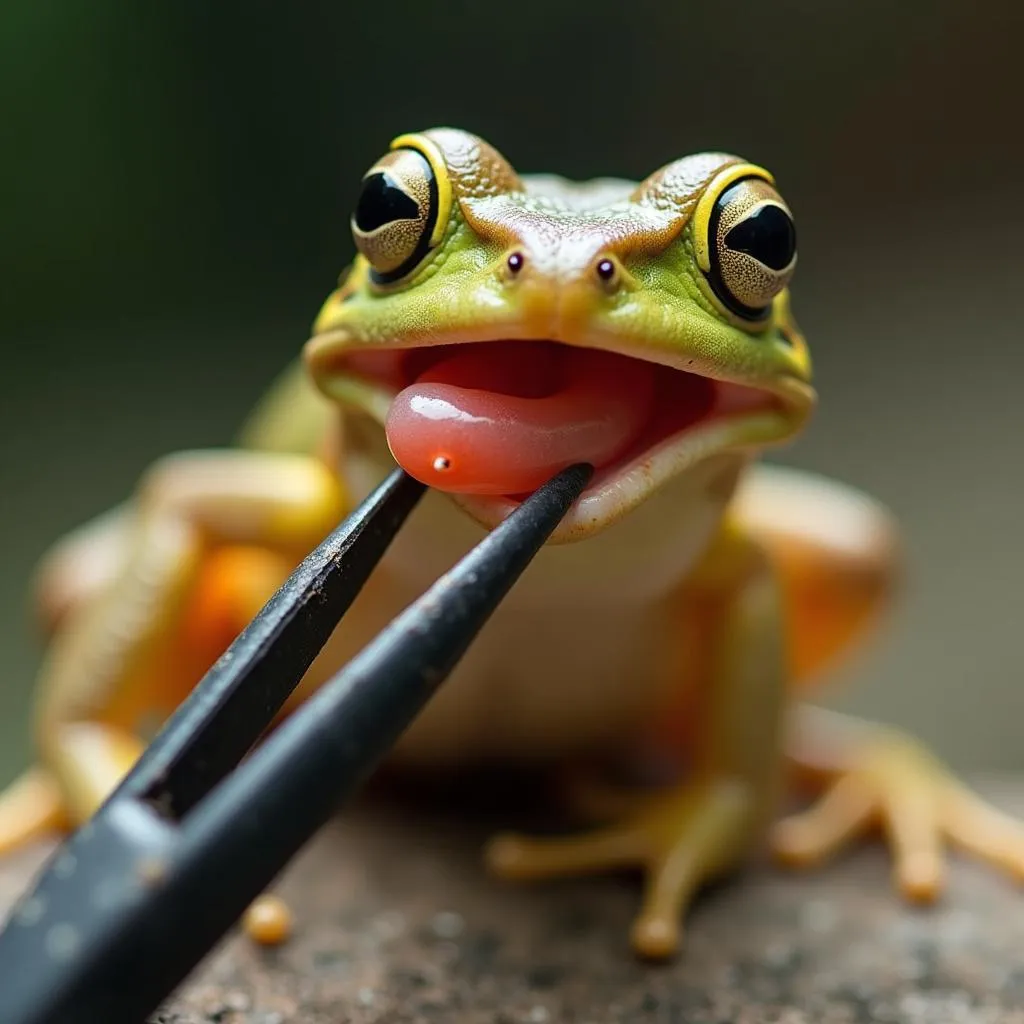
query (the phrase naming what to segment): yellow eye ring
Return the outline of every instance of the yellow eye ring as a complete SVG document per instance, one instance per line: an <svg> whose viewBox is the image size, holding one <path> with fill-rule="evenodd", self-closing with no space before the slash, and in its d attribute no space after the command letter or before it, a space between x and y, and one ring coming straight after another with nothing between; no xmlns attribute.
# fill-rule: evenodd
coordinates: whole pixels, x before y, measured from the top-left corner
<svg viewBox="0 0 1024 1024"><path fill-rule="evenodd" d="M693 228L694 250L699 268L706 274L711 270L711 252L710 223L717 200L725 190L741 179L753 177L760 178L773 185L776 179L766 170L749 162L728 166L714 177L705 189L693 214Z"/></svg>
<svg viewBox="0 0 1024 1024"><path fill-rule="evenodd" d="M443 157L434 145L422 135L405 135L393 140L386 155L377 161L363 177L360 195L350 222L354 241L367 264L370 281L377 286L390 285L405 279L418 268L444 237L452 207L452 191Z"/></svg>
<svg viewBox="0 0 1024 1024"><path fill-rule="evenodd" d="M436 247L443 238L452 208L452 188L445 161L439 148L426 136L414 133L397 136L390 144L390 150L405 148L416 150L425 158L432 168L437 188L437 215L429 243L431 248Z"/></svg>
<svg viewBox="0 0 1024 1024"><path fill-rule="evenodd" d="M755 165L740 164L726 169L714 178L701 197L693 218L691 239L700 272L698 281L702 291L716 309L732 322L749 330L760 330L770 323L774 298L788 285L796 265L796 232L791 212L777 190L771 175Z"/></svg>

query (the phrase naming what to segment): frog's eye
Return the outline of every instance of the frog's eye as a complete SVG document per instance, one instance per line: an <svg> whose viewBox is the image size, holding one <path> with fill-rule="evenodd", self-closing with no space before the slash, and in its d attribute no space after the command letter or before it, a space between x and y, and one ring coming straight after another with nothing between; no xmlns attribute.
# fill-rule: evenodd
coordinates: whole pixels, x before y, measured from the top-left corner
<svg viewBox="0 0 1024 1024"><path fill-rule="evenodd" d="M785 288L792 276L796 263L796 233L792 215L779 194L768 181L757 177L749 177L734 182L724 189L714 202L708 218L706 248L707 259L706 276L716 296L731 313L747 321L762 321L768 317L773 299Z"/></svg>
<svg viewBox="0 0 1024 1024"><path fill-rule="evenodd" d="M439 181L433 164L418 148L404 147L394 149L379 160L363 177L361 191L350 223L356 247L369 263L373 280L382 284L396 281L413 271L443 236L445 224L440 222Z"/></svg>

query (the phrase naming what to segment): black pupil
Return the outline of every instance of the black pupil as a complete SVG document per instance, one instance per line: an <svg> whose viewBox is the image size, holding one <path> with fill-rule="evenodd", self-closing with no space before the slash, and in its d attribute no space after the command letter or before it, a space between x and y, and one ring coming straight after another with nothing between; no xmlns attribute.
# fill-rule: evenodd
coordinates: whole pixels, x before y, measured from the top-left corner
<svg viewBox="0 0 1024 1024"><path fill-rule="evenodd" d="M378 172L365 179L355 213L355 222L360 231L368 233L396 220L405 220L418 218L420 212L416 201L410 196L385 172Z"/></svg>
<svg viewBox="0 0 1024 1024"><path fill-rule="evenodd" d="M792 220L783 209L773 203L761 207L748 217L729 230L723 242L729 248L749 255L771 269L781 271L791 263L796 251L795 227Z"/></svg>

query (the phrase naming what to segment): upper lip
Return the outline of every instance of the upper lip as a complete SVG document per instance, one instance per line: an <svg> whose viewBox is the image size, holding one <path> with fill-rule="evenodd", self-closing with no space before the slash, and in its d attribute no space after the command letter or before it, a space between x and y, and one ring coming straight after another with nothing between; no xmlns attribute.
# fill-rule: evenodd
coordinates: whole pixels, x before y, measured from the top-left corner
<svg viewBox="0 0 1024 1024"><path fill-rule="evenodd" d="M711 365L700 363L686 352L658 348L622 338L608 332L593 331L579 337L559 337L518 329L513 325L496 324L473 331L413 335L401 342L384 344L359 342L344 328L329 329L313 335L306 344L304 355L307 366L315 378L323 379L343 372L345 357L356 352L387 351L508 340L550 340L558 343L606 350L712 379L753 387L775 395L782 403L797 430L814 405L815 393L810 384L794 375L777 374L761 379L749 379L724 374Z"/></svg>

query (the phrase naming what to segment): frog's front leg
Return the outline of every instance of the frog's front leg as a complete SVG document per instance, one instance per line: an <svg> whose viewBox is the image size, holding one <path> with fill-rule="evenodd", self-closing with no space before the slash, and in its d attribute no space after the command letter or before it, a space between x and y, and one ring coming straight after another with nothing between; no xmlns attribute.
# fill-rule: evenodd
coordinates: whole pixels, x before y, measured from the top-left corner
<svg viewBox="0 0 1024 1024"><path fill-rule="evenodd" d="M340 483L321 462L304 456L230 451L180 453L161 461L148 473L135 498L132 524L121 566L104 591L72 611L55 634L42 669L36 727L37 742L43 762L55 779L72 823L89 817L138 757L143 745L134 726L147 712L167 713L197 680L205 665L184 666L180 649L189 645L180 633L196 599L196 584L213 551L244 544L276 555L274 578L266 578L267 560L248 559L245 579L234 579L235 589L247 589L253 597L244 614L254 614L291 566L326 534L343 513Z"/></svg>
<svg viewBox="0 0 1024 1024"><path fill-rule="evenodd" d="M643 905L632 929L632 945L641 956L664 959L679 948L682 914L700 886L738 867L775 810L781 771L781 729L785 700L784 648L779 596L774 576L760 550L740 539L729 560L735 570L706 597L713 603L710 674L701 684L702 702L698 744L690 777L676 788L640 799L634 809L613 826L578 836L539 839L510 835L496 837L486 851L491 869L507 879L534 879L625 867L641 867L647 875Z"/></svg>
<svg viewBox="0 0 1024 1024"><path fill-rule="evenodd" d="M824 793L810 809L779 822L771 840L781 861L797 866L817 864L869 829L882 828L893 851L895 884L909 900L931 902L941 894L945 875L944 848L949 843L999 866L1018 879L1024 879L1024 825L987 803L963 784L919 742L900 731L809 706L795 708L787 742L789 760L805 781L824 785Z"/></svg>

